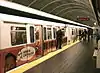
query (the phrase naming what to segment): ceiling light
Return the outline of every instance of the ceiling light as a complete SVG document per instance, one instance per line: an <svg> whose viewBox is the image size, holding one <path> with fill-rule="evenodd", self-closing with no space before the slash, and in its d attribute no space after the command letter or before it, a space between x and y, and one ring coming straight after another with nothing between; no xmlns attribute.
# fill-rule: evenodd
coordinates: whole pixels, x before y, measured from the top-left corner
<svg viewBox="0 0 100 73"><path fill-rule="evenodd" d="M96 25L96 22L93 24Z"/></svg>

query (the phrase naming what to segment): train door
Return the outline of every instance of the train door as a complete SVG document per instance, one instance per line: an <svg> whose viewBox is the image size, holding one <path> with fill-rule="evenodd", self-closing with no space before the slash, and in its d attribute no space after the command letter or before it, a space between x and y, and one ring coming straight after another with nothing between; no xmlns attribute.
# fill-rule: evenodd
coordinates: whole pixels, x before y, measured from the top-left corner
<svg viewBox="0 0 100 73"><path fill-rule="evenodd" d="M57 28L55 27L53 27L52 34L53 36L52 37L53 39L51 45L52 43L51 49L52 47L52 51L56 50L56 36Z"/></svg>
<svg viewBox="0 0 100 73"><path fill-rule="evenodd" d="M76 37L77 33L76 32L76 28L74 27L72 28L73 34L73 39L72 37L73 41L74 43L76 41Z"/></svg>
<svg viewBox="0 0 100 73"><path fill-rule="evenodd" d="M52 26L47 26L47 40L48 46L47 51L50 52L51 52L52 48L51 46L52 44L52 35L53 37L52 30Z"/></svg>
<svg viewBox="0 0 100 73"><path fill-rule="evenodd" d="M52 30L53 30L52 26L44 26L43 29L44 42L44 55L50 52L52 47L50 46L52 46L51 42L52 44Z"/></svg>
<svg viewBox="0 0 100 73"><path fill-rule="evenodd" d="M78 28L76 28L76 40L78 40Z"/></svg>
<svg viewBox="0 0 100 73"><path fill-rule="evenodd" d="M42 45L41 47L42 43L42 31L41 33L42 29L41 25L28 25L28 30L29 34L28 32L29 35L26 37L30 37L29 38L28 42L29 41L27 45L28 49L31 49L28 51L32 51L29 53L28 60L28 61L32 61L36 59L37 58L42 56Z"/></svg>
<svg viewBox="0 0 100 73"><path fill-rule="evenodd" d="M48 48L47 39L47 26L43 26L43 55L47 54L48 53L47 48Z"/></svg>
<svg viewBox="0 0 100 73"><path fill-rule="evenodd" d="M78 33L79 29L80 28L76 28L77 38L78 41L79 31Z"/></svg>
<svg viewBox="0 0 100 73"><path fill-rule="evenodd" d="M72 27L70 27L71 31L71 42L73 42L74 34L74 28Z"/></svg>
<svg viewBox="0 0 100 73"><path fill-rule="evenodd" d="M42 54L42 50L43 46L42 48L43 42L43 26L41 25L35 25L35 41L36 45L38 48L36 54L36 55L41 56Z"/></svg>
<svg viewBox="0 0 100 73"><path fill-rule="evenodd" d="M66 32L67 34L66 29L64 26L62 29L63 34L63 38L62 43L64 47L67 43L67 37Z"/></svg>
<svg viewBox="0 0 100 73"><path fill-rule="evenodd" d="M71 29L69 25L66 30L67 34L67 39L68 45L70 43L71 39Z"/></svg>

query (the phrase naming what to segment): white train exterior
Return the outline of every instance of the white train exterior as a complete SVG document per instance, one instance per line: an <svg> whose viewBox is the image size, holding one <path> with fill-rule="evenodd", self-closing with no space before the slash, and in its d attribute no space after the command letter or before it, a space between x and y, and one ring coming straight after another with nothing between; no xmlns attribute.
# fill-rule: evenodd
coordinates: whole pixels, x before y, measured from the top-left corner
<svg viewBox="0 0 100 73"><path fill-rule="evenodd" d="M12 15L8 14L0 13L0 73L3 73L12 69L28 62L30 62L42 56L47 54L52 51L55 51L56 49L56 33L59 27L60 28L65 28L62 31L64 32L63 41L62 47L63 46L69 44L73 41L78 40L79 31L80 29L83 30L88 28L78 26L70 25L71 24L66 24L54 22L42 20L31 18L24 17ZM53 18L65 21L68 21L59 17L48 14L50 18ZM42 16L46 14L47 13L39 12L36 14L39 15L43 14ZM0 2L1 5L5 5L3 4L6 3L6 1L2 2ZM24 8L23 11L25 10L25 7L23 6L20 7ZM29 7L29 11L32 13L30 9ZM74 23L73 21L69 21L72 23L72 22ZM7 2L8 4L10 3L8 2ZM28 9L27 6L26 9ZM77 24L81 25L78 23L77 23ZM15 6L17 5L16 3ZM12 2L11 4L13 4Z"/></svg>

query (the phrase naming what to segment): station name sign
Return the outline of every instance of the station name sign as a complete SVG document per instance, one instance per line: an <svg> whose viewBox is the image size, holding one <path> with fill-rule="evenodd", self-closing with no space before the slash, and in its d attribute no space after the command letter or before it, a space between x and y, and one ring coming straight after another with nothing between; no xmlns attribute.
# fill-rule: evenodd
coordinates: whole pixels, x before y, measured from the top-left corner
<svg viewBox="0 0 100 73"><path fill-rule="evenodd" d="M88 17L77 17L77 20L84 21L89 21L91 19Z"/></svg>

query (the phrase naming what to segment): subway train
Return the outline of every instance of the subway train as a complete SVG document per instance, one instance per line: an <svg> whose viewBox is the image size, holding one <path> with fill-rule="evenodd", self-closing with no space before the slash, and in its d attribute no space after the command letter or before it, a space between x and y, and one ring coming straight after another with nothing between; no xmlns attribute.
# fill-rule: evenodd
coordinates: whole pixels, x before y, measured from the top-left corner
<svg viewBox="0 0 100 73"><path fill-rule="evenodd" d="M57 43L56 42L56 37L57 37L56 33L60 28L64 34L62 40L62 46L64 46L79 39L78 34L79 36L79 30L83 30L88 28L80 26L73 25L70 22L65 24L65 23L54 22L57 21L58 20L52 19L55 20L55 21L49 21L46 19L42 20L37 18L31 18L24 16L18 16L14 14L10 14L8 10L8 14L4 9L7 7L5 6L0 6L0 8L4 8L0 14L0 71L1 71L0 73L3 73L15 68L26 63L33 61L53 51L54 51L58 50L56 48ZM40 16L42 15L38 15L38 13L37 12L37 15ZM1 5L5 5L3 4L1 4L0 2ZM50 20L52 18L51 16Z"/></svg>
<svg viewBox="0 0 100 73"><path fill-rule="evenodd" d="M79 29L83 30L87 28L85 28L77 26L73 26L69 24L69 26L67 23L67 27L65 24L61 24L47 21L34 20L33 19L31 24L31 22L27 22L27 18L19 17L13 15L1 14L0 15L2 15L5 19L5 20L1 20L0 23L0 59L2 60L0 65L6 65L4 66L5 71L7 71L15 67L26 63L34 60L44 55L45 55L50 52L56 50L56 34L57 30L62 29L63 33L64 33L63 40L63 44L62 44L63 46L69 44L70 42L78 39L78 36L76 35L79 35ZM18 18L19 22L16 22L16 21ZM7 21L6 19L7 17L8 19ZM10 17L10 21L8 21L9 19ZM25 19L25 24L24 22ZM21 21L22 19L22 23Z"/></svg>

